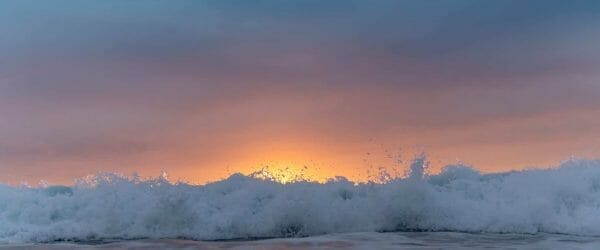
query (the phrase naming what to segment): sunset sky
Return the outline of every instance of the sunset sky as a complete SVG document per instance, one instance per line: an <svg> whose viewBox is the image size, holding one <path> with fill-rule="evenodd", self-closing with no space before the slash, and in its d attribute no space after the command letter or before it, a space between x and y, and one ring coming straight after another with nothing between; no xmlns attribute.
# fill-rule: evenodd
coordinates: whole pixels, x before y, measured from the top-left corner
<svg viewBox="0 0 600 250"><path fill-rule="evenodd" d="M354 180L367 180L369 170L395 165L399 154L404 166L418 152L428 153L432 172L447 164L464 162L486 172L552 166L572 156L594 158L600 157L600 1L509 0L501 1L458 0L448 1L358 1L350 0L328 1L185 1L175 0L153 1L66 1L0 0L0 183L46 182L70 184L77 177L100 172L139 173L143 176L155 176L165 169L172 179L200 183L222 179L235 172L249 173L266 165L276 168L291 167L295 172L307 165L306 173L316 180L341 175Z"/></svg>

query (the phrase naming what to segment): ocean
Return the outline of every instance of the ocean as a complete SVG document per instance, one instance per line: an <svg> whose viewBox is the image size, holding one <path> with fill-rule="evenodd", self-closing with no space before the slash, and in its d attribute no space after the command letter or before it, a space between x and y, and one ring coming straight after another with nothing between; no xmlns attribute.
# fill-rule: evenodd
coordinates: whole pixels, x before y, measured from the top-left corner
<svg viewBox="0 0 600 250"><path fill-rule="evenodd" d="M376 249L507 249L598 249L600 245L600 237L593 237L547 234L498 234L476 233L438 232L407 232L379 233L368 232L362 233L335 234L309 237L255 240L251 241L199 241L176 239L115 240L69 243L62 242L35 244L13 244L0 246L0 249L74 249L149 249L228 249L232 250L239 249L271 249L275 250L308 249L363 249L367 250Z"/></svg>
<svg viewBox="0 0 600 250"><path fill-rule="evenodd" d="M536 249L559 248L577 249L600 248L600 160L571 160L549 169L532 169L502 173L484 174L469 166L453 165L436 174L425 174L422 159L414 161L409 175L379 183L354 183L340 176L325 183L301 181L284 184L251 176L236 174L224 180L204 185L172 183L160 178L148 180L114 174L99 174L81 180L72 186L17 187L0 184L0 247L26 248L89 248L148 248L269 249L346 248L366 249L379 248L431 249L442 248L531 248Z"/></svg>

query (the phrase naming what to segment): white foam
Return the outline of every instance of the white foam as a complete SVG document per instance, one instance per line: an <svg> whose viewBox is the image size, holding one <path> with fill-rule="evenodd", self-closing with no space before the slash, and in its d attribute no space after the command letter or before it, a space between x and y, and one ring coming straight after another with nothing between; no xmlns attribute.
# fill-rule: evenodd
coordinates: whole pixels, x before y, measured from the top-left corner
<svg viewBox="0 0 600 250"><path fill-rule="evenodd" d="M223 181L201 186L182 184L171 184L162 179L144 181L112 174L97 175L81 181L73 187L52 186L39 188L0 186L0 242L41 242L59 240L88 240L110 238L165 238L182 237L201 240L309 235L350 232L407 230L524 233L540 232L600 236L600 161L582 160L569 161L554 169L518 171L498 174L482 174L466 166L448 166L439 174L428 176L416 166L425 164L425 160L418 158L411 167L412 177L393 180L383 184L370 183L357 185L342 178L335 179L323 184L302 182L284 184L236 174Z"/></svg>

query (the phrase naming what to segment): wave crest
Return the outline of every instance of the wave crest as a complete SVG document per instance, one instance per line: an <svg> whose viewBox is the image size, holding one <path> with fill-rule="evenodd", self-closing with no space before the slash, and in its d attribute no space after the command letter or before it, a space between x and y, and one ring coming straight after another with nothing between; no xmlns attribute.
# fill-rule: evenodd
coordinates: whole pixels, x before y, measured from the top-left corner
<svg viewBox="0 0 600 250"><path fill-rule="evenodd" d="M201 186L167 182L166 176L151 180L112 174L100 174L81 179L74 186L22 187L0 186L0 240L6 242L43 242L61 240L89 240L111 238L127 239L176 237L203 240L297 236L362 231L392 231L405 230L516 233L535 233L540 232L600 236L600 161L584 160L570 160L553 169L536 169L493 174L482 174L470 167L461 165L446 166L440 174L425 175L423 169L427 162L424 157L418 157L412 164L409 177L392 179L384 183L354 183L342 177L323 183L300 181L284 184L258 177L235 174L225 180Z"/></svg>

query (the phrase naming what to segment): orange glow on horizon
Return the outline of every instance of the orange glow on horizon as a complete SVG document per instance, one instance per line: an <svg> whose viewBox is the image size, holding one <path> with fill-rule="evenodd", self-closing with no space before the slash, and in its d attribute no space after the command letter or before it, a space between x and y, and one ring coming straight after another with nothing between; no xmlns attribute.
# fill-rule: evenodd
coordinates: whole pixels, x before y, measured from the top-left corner
<svg viewBox="0 0 600 250"><path fill-rule="evenodd" d="M593 145L600 145L597 137L588 136L598 131L599 126L583 127L579 130L589 132L581 135L571 133L574 129L556 134L552 130L530 133L531 124L541 128L551 125L560 128L580 128L573 120L584 121L588 124L598 124L599 111L590 111L555 113L509 120L494 121L464 126L437 128L422 127L384 131L387 137L376 137L372 139L351 135L346 131L341 135L293 127L280 131L276 128L264 127L215 138L203 134L195 135L192 129L186 132L185 140L178 140L169 147L163 147L138 154L126 154L122 157L111 158L106 161L102 158L80 158L38 161L33 165L39 172L27 172L19 165L15 165L14 171L3 176L2 183L18 185L23 181L35 186L41 179L50 184L72 185L75 179L102 172L115 172L127 175L137 173L144 178L157 177L164 169L174 183L180 181L192 184L202 184L223 180L236 173L248 175L264 169L277 181L284 182L300 179L322 182L340 175L354 182L378 181L382 171L395 176L403 176L413 156L425 151L431 164L427 172L435 174L448 164L465 163L484 173L517 170L530 167L542 168L556 166L571 156L591 158L599 157L600 153ZM548 137L548 133L554 133L552 137Z"/></svg>

